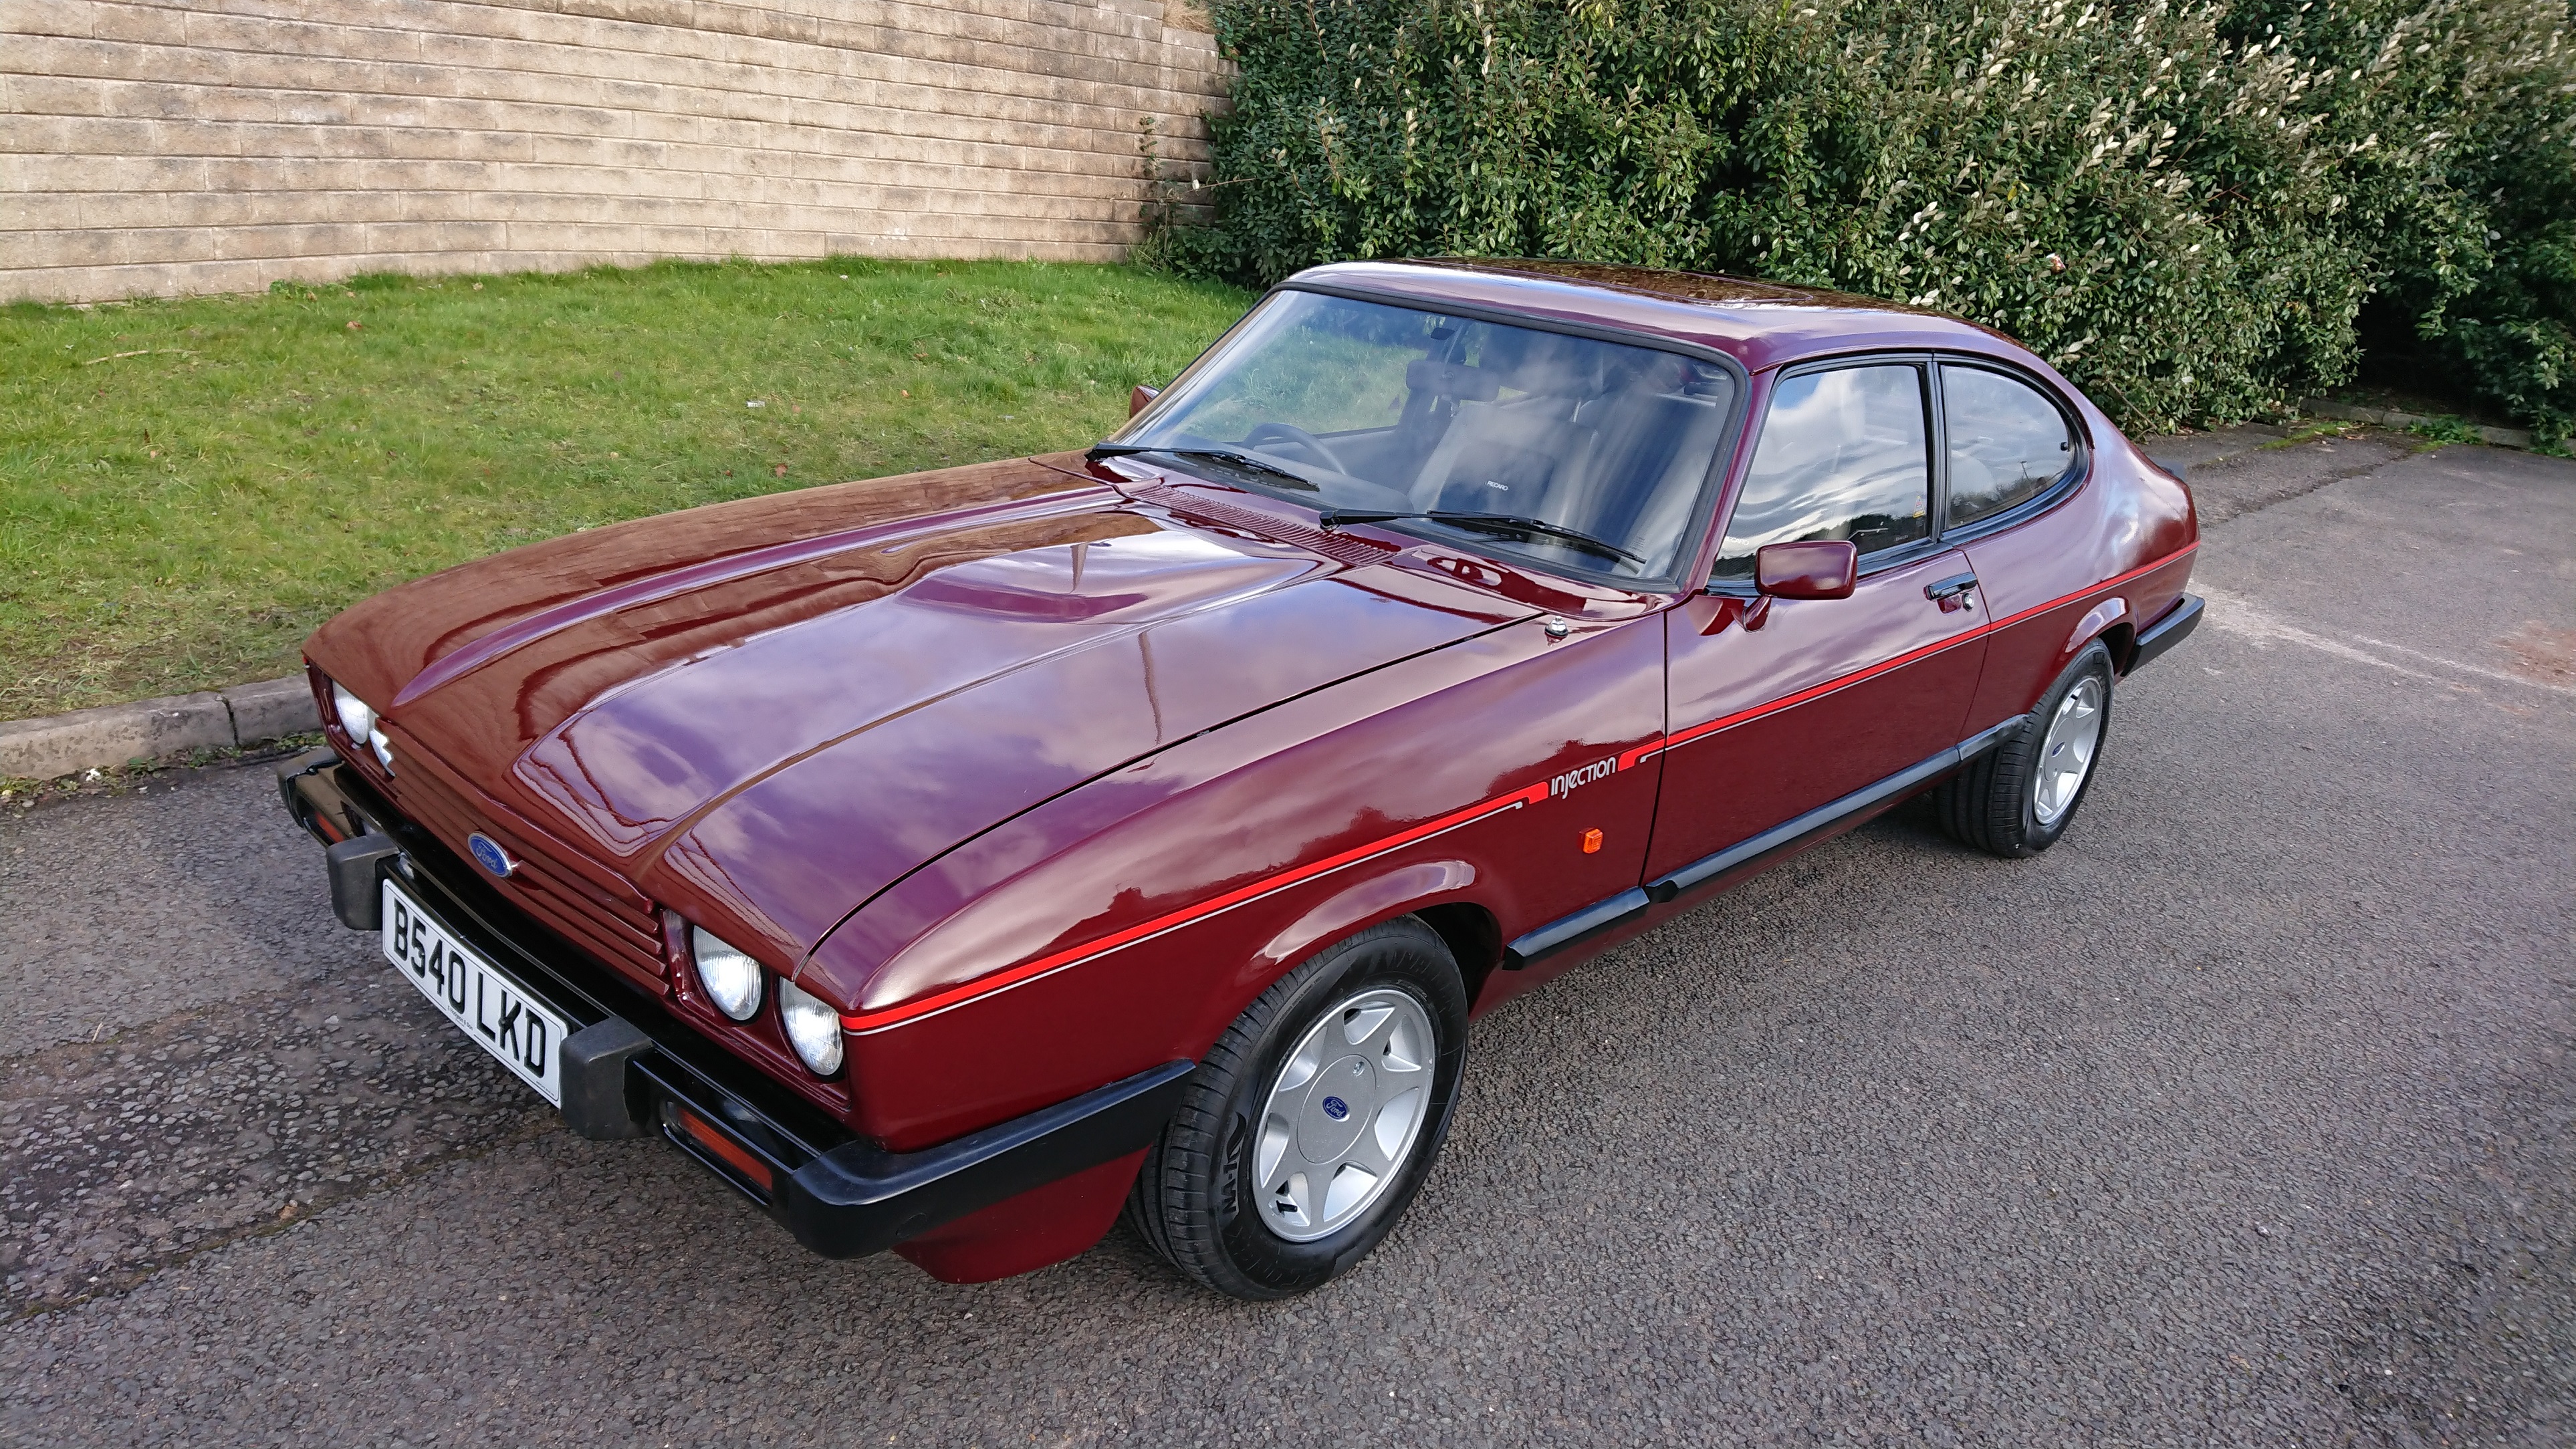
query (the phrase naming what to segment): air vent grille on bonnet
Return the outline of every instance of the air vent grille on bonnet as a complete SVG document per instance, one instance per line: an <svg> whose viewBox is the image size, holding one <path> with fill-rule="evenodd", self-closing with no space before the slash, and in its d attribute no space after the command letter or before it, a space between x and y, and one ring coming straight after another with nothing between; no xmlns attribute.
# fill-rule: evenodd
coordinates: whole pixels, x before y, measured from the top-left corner
<svg viewBox="0 0 2576 1449"><path fill-rule="evenodd" d="M1255 508L1240 506L1189 488L1158 484L1134 489L1132 495L1139 502L1162 507L1193 521L1203 521L1225 531L1247 533L1257 541L1274 541L1310 551L1353 567L1363 567L1383 561L1402 547L1311 525Z"/></svg>

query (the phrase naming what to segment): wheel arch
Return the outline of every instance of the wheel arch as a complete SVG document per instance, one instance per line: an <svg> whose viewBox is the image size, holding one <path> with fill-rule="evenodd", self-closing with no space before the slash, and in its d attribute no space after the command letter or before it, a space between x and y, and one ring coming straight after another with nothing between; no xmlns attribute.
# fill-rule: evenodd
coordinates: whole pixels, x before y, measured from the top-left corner
<svg viewBox="0 0 2576 1449"><path fill-rule="evenodd" d="M1467 860L1451 858L1413 862L1350 884L1320 900L1271 937L1255 955L1260 968L1251 996L1234 1004L1226 1019L1239 1014L1259 993L1317 951L1370 926L1408 915L1416 916L1438 934L1457 960L1470 1002L1501 954L1501 932L1495 913L1469 894L1480 879L1476 866Z"/></svg>
<svg viewBox="0 0 2576 1449"><path fill-rule="evenodd" d="M2132 667L2136 649L2136 631L2133 619L2124 617L2097 636L2109 651L2116 676L2125 677Z"/></svg>
<svg viewBox="0 0 2576 1449"><path fill-rule="evenodd" d="M1413 913L1444 939L1458 965L1470 1004L1479 1001L1485 983L1501 962L1503 942L1499 919L1488 907L1474 900L1454 900L1422 907Z"/></svg>
<svg viewBox="0 0 2576 1449"><path fill-rule="evenodd" d="M2114 595L2098 600L2078 621L2062 644L2052 667L2025 709L2035 708L2076 660L2097 642L2107 650L2115 679L2125 675L2135 652L2135 613L2125 595Z"/></svg>

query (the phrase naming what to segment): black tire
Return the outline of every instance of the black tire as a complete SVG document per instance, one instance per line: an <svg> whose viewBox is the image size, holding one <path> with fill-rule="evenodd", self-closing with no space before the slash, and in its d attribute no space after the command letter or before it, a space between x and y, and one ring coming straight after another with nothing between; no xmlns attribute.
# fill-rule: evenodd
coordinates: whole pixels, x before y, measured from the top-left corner
<svg viewBox="0 0 2576 1449"><path fill-rule="evenodd" d="M2025 858L2043 851L2063 835L2099 773L2101 744L2107 740L2113 673L2109 651L2098 641L2088 645L2058 678L2012 738L1976 757L1934 791L1930 805L1942 831L1961 843L2006 858ZM2102 730L2076 793L2052 821L2041 818L2038 797L2041 756L2048 729L2065 700L2088 678L2098 681Z"/></svg>
<svg viewBox="0 0 2576 1449"><path fill-rule="evenodd" d="M1191 1079L1174 1117L1148 1151L1127 1203L1127 1218L1158 1254L1197 1282L1240 1299L1276 1299L1311 1290L1353 1267L1381 1241L1421 1187L1445 1142L1464 1060L1468 1003L1458 967L1442 939L1421 921L1408 917L1367 928L1320 951L1269 988L1213 1045ZM1408 1153L1378 1198L1349 1223L1313 1241L1292 1242L1272 1232L1249 1194L1259 1191L1247 1166L1253 1126L1290 1053L1324 1015L1361 992L1381 987L1408 992L1426 1010L1436 1039L1431 1100Z"/></svg>

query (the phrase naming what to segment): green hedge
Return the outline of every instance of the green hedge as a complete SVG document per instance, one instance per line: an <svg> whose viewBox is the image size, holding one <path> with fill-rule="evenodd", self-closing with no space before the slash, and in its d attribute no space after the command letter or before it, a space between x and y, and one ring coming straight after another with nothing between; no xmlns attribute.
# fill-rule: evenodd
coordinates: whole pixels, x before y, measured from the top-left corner
<svg viewBox="0 0 2576 1449"><path fill-rule="evenodd" d="M1983 321L2034 345L2133 426L2149 429L2261 415L2353 374L2365 302L2423 355L2553 437L2576 418L2576 59L2567 0L2369 0L2337 7L1923 0L1213 0L1219 41L1241 66L1231 113L1216 123L1216 222L1159 241L1172 264L1265 283L1318 260L1411 254L1575 257L1742 273L1916 302Z"/></svg>

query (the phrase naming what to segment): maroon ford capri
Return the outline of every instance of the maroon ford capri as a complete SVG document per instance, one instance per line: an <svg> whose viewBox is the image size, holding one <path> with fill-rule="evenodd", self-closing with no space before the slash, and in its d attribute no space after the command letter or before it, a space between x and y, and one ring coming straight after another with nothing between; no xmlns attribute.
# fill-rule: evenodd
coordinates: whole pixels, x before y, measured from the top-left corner
<svg viewBox="0 0 2576 1449"><path fill-rule="evenodd" d="M1714 277L1546 263L1323 266L1279 286L1112 439L1091 449L734 501L536 544L393 589L326 624L307 647L331 745L281 772L289 808L327 847L332 900L453 1021L592 1138L664 1136L824 1255L894 1251L952 1282L1013 1275L1084 1251L1122 1212L1183 1274L1244 1298L1311 1289L1363 1258L1423 1185L1450 1127L1472 1018L1748 875L1922 793L1961 842L2009 857L2045 850L2083 803L2117 682L2190 633L2196 521L2188 492L2030 351L1964 322L1852 298Z"/></svg>

